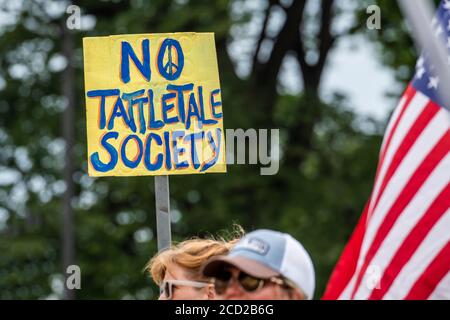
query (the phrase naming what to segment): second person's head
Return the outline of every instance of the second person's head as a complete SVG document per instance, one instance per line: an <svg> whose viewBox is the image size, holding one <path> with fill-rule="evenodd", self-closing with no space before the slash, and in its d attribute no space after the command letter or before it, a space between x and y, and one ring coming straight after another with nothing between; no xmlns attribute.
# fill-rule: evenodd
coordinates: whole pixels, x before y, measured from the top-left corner
<svg viewBox="0 0 450 320"><path fill-rule="evenodd" d="M202 300L215 298L215 289L210 277L204 276L201 272L201 266L210 258L215 256L227 254L235 241L228 242L223 240L205 239L190 239L173 246L159 253L151 259L147 266L147 268L153 279L160 288L160 295L159 299L164 300L174 299L175 300Z"/></svg>
<svg viewBox="0 0 450 320"><path fill-rule="evenodd" d="M236 244L227 256L213 257L204 265L203 272L205 276L214 277L216 293L220 299L261 300L271 299L290 300L312 299L315 285L315 276L313 264L308 253L298 241L288 234L263 229L252 232L247 235Z"/></svg>

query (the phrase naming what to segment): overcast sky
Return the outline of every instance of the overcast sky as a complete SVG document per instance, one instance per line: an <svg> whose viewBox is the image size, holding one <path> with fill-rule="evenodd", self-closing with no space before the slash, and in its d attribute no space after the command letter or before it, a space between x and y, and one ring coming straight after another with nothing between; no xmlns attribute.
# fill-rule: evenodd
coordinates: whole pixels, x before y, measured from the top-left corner
<svg viewBox="0 0 450 320"><path fill-rule="evenodd" d="M345 93L349 99L349 104L358 114L371 116L379 120L384 120L397 103L396 99L386 97L386 92L390 92L395 91L400 92L404 89L395 81L393 72L388 68L382 65L377 58L374 44L363 38L353 39L346 38L341 40L329 58L328 67L325 72L322 84L322 93L326 96L333 91L339 91Z"/></svg>
<svg viewBox="0 0 450 320"><path fill-rule="evenodd" d="M369 116L381 121L385 120L397 103L394 99L385 97L387 91L401 93L404 89L396 82L392 71L380 63L377 54L376 43L372 43L366 38L361 35L340 37L328 57L321 84L321 94L325 101L330 101L333 92L339 92L348 96L347 105L360 115ZM232 40L228 47L229 53L235 63L238 75L244 77L249 74L255 47L260 34L267 4L257 0L248 0L244 2L236 2L231 8L231 16L237 20L244 12L251 13L252 17L247 24L233 26L230 32ZM279 80L286 92L292 94L297 94L301 92L302 86L299 67L296 58L287 56L284 61L279 76ZM340 9L340 14L333 19L332 32L336 34L345 33L355 22L354 13L357 7L357 1L336 0L336 4ZM286 15L282 7L274 6L270 12L269 22L266 28L266 36L273 37L277 35L284 23ZM263 40L258 58L263 61L268 58L273 46L273 41ZM308 1L305 10L313 16L321 11L320 1ZM318 24L313 20L303 22L304 33L317 33ZM281 2L291 2L285 0Z"/></svg>

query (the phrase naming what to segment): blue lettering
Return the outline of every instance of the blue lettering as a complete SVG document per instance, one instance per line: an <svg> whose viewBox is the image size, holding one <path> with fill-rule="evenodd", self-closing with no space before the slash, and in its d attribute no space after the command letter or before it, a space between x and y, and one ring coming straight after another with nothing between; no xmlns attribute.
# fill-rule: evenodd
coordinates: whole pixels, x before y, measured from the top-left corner
<svg viewBox="0 0 450 320"><path fill-rule="evenodd" d="M99 121L99 129L104 129L106 125L105 103L106 97L112 96L116 96L120 95L120 90L118 89L111 89L107 90L92 90L87 92L87 96L92 98L101 97L100 107L99 114L100 112Z"/></svg>
<svg viewBox="0 0 450 320"><path fill-rule="evenodd" d="M122 144L121 151L121 158L125 166L129 167L130 168L136 168L141 160L142 158L142 154L143 144L140 138L136 135L130 135L125 138L125 139ZM137 143L138 147L138 151L136 156L134 160L129 160L126 155L126 149L127 143L132 139L134 139Z"/></svg>
<svg viewBox="0 0 450 320"><path fill-rule="evenodd" d="M143 56L142 63L136 55L132 47L128 42L124 41L121 42L121 70L120 74L121 78L124 83L128 83L130 80L130 72L129 57L132 60L139 71L145 78L149 82L151 78L150 57L150 44L148 39L144 39L142 42L142 54Z"/></svg>
<svg viewBox="0 0 450 320"><path fill-rule="evenodd" d="M154 98L154 94L152 89L150 89L148 90L149 100L149 127L147 128L152 129L159 129L163 127L164 126L164 122L160 120L155 120Z"/></svg>
<svg viewBox="0 0 450 320"><path fill-rule="evenodd" d="M128 113L130 118L130 122L135 123L134 118L133 106L136 104L138 105L138 109L140 129L140 134L144 134L146 130L146 126L143 107L144 109L144 104L148 102L148 98L146 97L142 97L138 99L134 99L144 94L145 91L146 90L142 89L131 93L124 93L121 98L127 101L128 101Z"/></svg>
<svg viewBox="0 0 450 320"><path fill-rule="evenodd" d="M200 172L204 172L205 171L211 167L217 162L220 151L221 139L221 129L216 127L217 145L215 142L210 131L207 134L208 142L213 152L213 156L211 160L203 164L201 170L200 168Z"/></svg>
<svg viewBox="0 0 450 320"><path fill-rule="evenodd" d="M195 100L195 94L191 92L189 99L188 113L187 118L186 125L186 129L189 129L191 125L191 119L192 115L197 117L198 128L202 130L203 125L202 124L202 117L198 108L197 104Z"/></svg>
<svg viewBox="0 0 450 320"><path fill-rule="evenodd" d="M198 98L200 106L200 111L202 116L202 120L203 124L208 125L216 124L218 121L211 119L206 119L206 117L204 109L203 94L203 88L202 86L198 86Z"/></svg>
<svg viewBox="0 0 450 320"><path fill-rule="evenodd" d="M134 132L136 132L136 126L133 118L132 121L129 119L124 106L121 98L119 97L118 97L115 104L113 108L113 111L108 123L108 130L112 130L114 126L114 121L116 117L122 117L126 125Z"/></svg>
<svg viewBox="0 0 450 320"><path fill-rule="evenodd" d="M166 153L165 162L166 167L169 171L172 167L171 161L170 142L170 132L166 132L168 131L164 132L165 148L165 155Z"/></svg>
<svg viewBox="0 0 450 320"><path fill-rule="evenodd" d="M161 99L161 103L163 118L165 124L169 124L179 122L179 120L177 116L176 116L169 118L168 117L167 113L174 108L174 104L173 102L168 104L167 101L172 99L176 97L175 93L172 92L170 93L163 94L163 95Z"/></svg>
<svg viewBox="0 0 450 320"><path fill-rule="evenodd" d="M179 115L181 119L181 122L185 123L185 116L184 99L184 95L183 95L185 91L192 91L194 86L191 82L190 84L181 85L177 85L169 84L166 89L169 91L175 91L177 92L178 100L178 109Z"/></svg>
<svg viewBox="0 0 450 320"><path fill-rule="evenodd" d="M193 133L185 137L185 140L190 140L191 146L191 161L193 165L194 168L197 169L199 168L200 164L199 160L197 156L196 145L195 146L196 140L197 139L203 139L204 135L204 133L202 130L201 132Z"/></svg>
<svg viewBox="0 0 450 320"><path fill-rule="evenodd" d="M150 171L155 171L161 168L163 163L163 155L164 154L160 153L157 155L155 163L152 163L150 158L151 156L151 143L154 139L157 145L162 145L162 140L160 136L154 133L150 133L147 138L144 156L144 161L146 168Z"/></svg>
<svg viewBox="0 0 450 320"><path fill-rule="evenodd" d="M216 113L216 107L222 106L222 105L221 101L215 101L215 95L219 94L220 93L220 89L216 89L211 92L210 99L211 111L212 115L216 118L222 118L222 113Z"/></svg>
<svg viewBox="0 0 450 320"><path fill-rule="evenodd" d="M108 142L109 139L118 139L118 132L113 131L105 133L101 140L101 144L110 155L110 162L104 163L100 160L98 152L93 153L90 158L91 163L95 170L101 172L106 172L112 170L116 165L118 161L118 153L114 147L110 144Z"/></svg>
<svg viewBox="0 0 450 320"><path fill-rule="evenodd" d="M172 134L172 139L173 149L174 159L175 169L179 169L186 168L189 166L188 162L186 161L179 162L179 158L178 160L179 155L184 153L185 152L185 148L178 148L177 145L177 139L181 137L181 138L184 137L184 131L173 131Z"/></svg>

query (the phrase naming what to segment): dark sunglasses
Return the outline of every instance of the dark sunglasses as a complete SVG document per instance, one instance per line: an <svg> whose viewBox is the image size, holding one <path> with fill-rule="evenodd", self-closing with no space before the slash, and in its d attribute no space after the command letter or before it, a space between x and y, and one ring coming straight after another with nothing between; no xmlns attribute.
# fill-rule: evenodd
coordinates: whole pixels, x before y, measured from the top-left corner
<svg viewBox="0 0 450 320"><path fill-rule="evenodd" d="M286 283L283 279L272 277L267 279L263 279L252 276L242 271L241 270L239 274L235 279L230 271L224 270L218 274L215 278L214 284L216 293L220 295L223 294L232 282L232 278L237 281L242 288L247 292L255 292L259 290L264 287L267 282L271 282L275 283L279 285L286 285Z"/></svg>

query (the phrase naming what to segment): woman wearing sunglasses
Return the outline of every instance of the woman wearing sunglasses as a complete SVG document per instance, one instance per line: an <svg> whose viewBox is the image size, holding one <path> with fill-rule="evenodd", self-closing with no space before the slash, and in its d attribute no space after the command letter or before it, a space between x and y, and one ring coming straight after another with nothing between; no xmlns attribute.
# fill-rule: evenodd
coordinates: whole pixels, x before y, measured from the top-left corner
<svg viewBox="0 0 450 320"><path fill-rule="evenodd" d="M213 277L216 293L219 299L229 300L233 299L246 300L295 300L312 299L315 286L315 277L314 268L309 255L299 242L287 234L269 230L258 230L248 234L236 244L227 256L213 257L205 264L202 271L205 276Z"/></svg>
<svg viewBox="0 0 450 320"><path fill-rule="evenodd" d="M150 273L152 278L160 288L159 300L200 300L215 299L216 295L214 285L211 277L205 276L201 273L201 267L207 260L215 256L226 255L232 247L239 239L243 233L241 226L236 226L233 235L234 239L230 241L210 239L192 239L184 241L165 250L159 253L150 260L146 268Z"/></svg>

